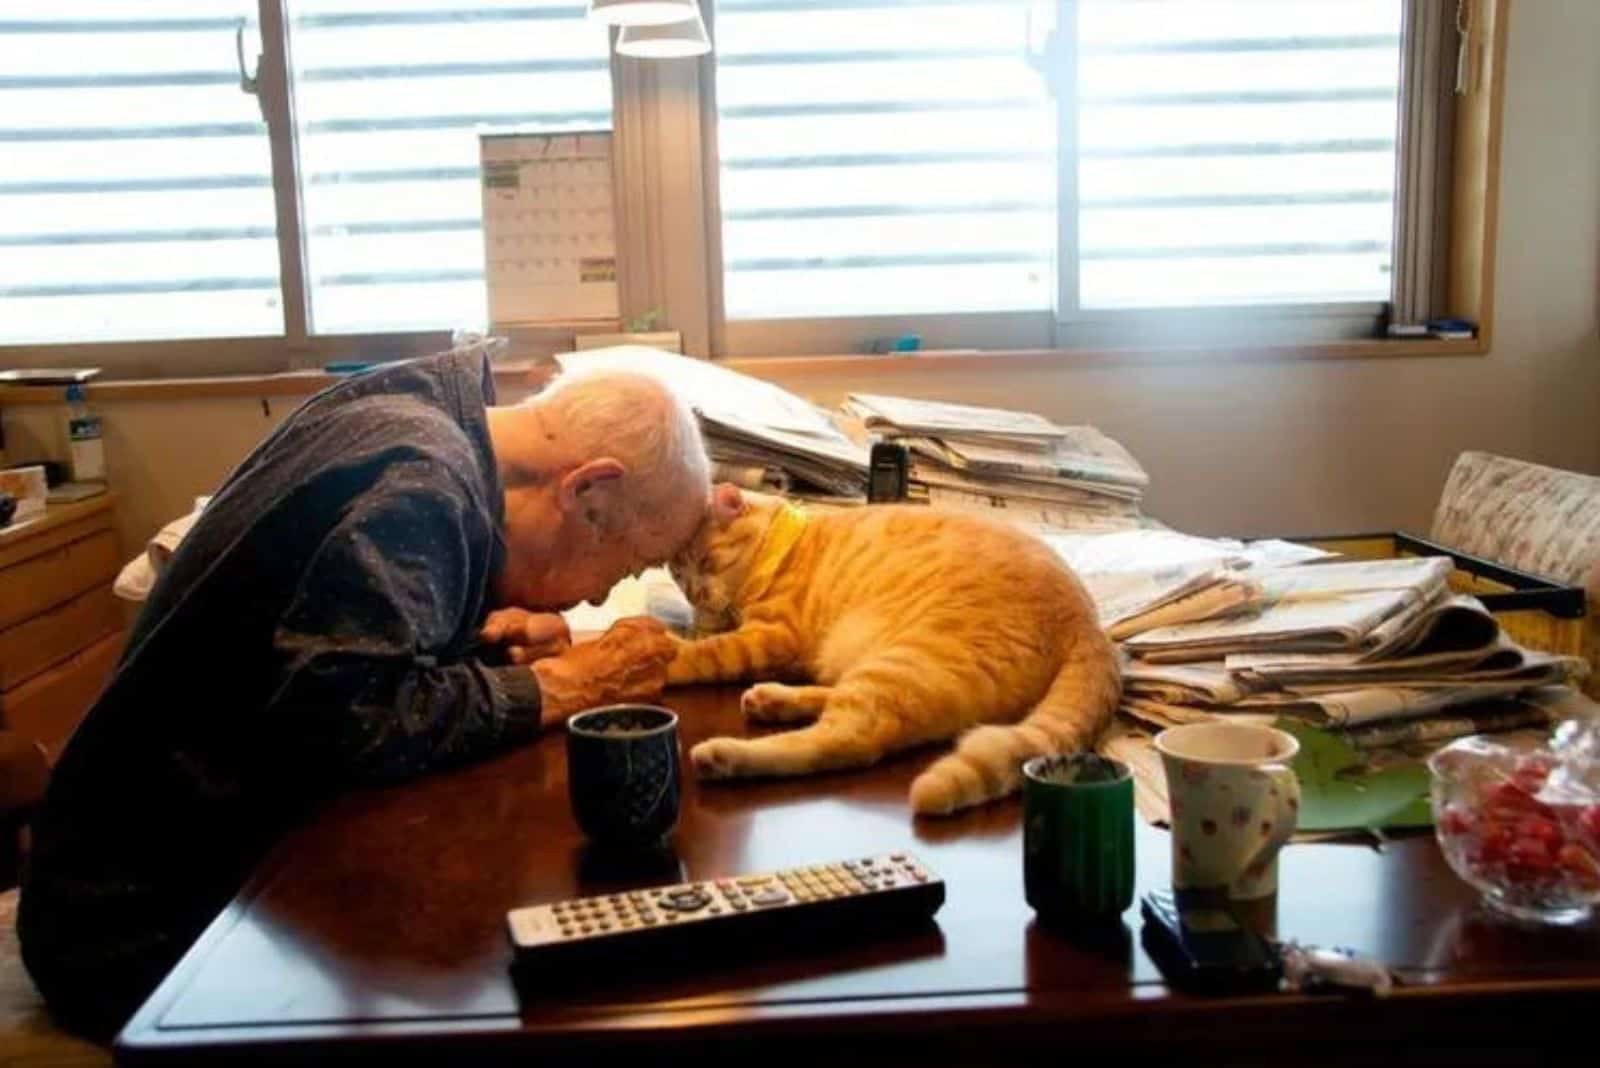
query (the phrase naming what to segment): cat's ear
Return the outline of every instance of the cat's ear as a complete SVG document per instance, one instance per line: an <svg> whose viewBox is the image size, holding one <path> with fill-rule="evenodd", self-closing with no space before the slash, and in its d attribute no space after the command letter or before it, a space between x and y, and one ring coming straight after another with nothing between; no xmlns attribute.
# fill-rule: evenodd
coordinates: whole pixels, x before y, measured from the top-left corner
<svg viewBox="0 0 1600 1068"><path fill-rule="evenodd" d="M711 510L714 521L719 528L725 527L745 512L747 504L739 487L730 483L721 483L714 487L711 499Z"/></svg>

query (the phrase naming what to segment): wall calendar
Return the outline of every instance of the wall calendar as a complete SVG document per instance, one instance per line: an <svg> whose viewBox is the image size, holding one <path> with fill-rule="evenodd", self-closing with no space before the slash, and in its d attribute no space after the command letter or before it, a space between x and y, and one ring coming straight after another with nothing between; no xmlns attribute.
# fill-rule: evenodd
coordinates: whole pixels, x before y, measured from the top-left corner
<svg viewBox="0 0 1600 1068"><path fill-rule="evenodd" d="M486 277L491 328L507 323L617 318L619 314L612 162L612 134L607 131L542 134L497 134L480 136Z"/></svg>

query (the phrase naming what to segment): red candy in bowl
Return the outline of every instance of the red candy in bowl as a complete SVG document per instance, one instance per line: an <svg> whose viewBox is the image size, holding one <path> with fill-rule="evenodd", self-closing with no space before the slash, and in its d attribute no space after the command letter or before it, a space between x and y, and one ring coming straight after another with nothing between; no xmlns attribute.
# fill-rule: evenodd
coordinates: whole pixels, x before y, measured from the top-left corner
<svg viewBox="0 0 1600 1068"><path fill-rule="evenodd" d="M1600 724L1571 720L1561 726L1547 743L1510 744L1482 736L1467 737L1436 752L1429 762L1436 836L1449 864L1460 877L1481 892L1490 908L1519 920L1558 924L1583 923L1600 897Z"/></svg>

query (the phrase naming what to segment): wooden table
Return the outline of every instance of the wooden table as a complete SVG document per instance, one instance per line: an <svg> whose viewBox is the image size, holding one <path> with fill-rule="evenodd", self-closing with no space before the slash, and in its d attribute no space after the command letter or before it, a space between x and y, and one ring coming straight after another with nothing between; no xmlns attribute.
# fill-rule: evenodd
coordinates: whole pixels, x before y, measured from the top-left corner
<svg viewBox="0 0 1600 1068"><path fill-rule="evenodd" d="M1332 1059L1406 1040L1419 1060L1584 1035L1600 991L1600 929L1524 932L1483 916L1427 836L1393 843L1380 852L1353 845L1297 845L1284 852L1276 922L1281 936L1375 953L1399 969L1407 985L1380 1003L1286 995L1204 1000L1169 992L1139 943L1137 905L1120 931L1095 939L1069 939L1039 927L1023 898L1016 799L949 820L913 821L904 802L909 781L932 754L918 754L863 773L781 782L687 786L674 852L660 869L621 879L585 845L569 814L561 735L489 762L401 787L348 796L286 841L129 1024L117 1047L128 1063L217 1063L224 1054L298 1063L317 1053L369 1054L389 1064L402 1054L520 1060L641 1049L655 1064L670 1054L807 1055L842 1063L992 1063L1106 1046L1153 1051L1197 1042L1217 1059ZM520 996L509 979L504 914L510 907L642 884L770 869L902 848L916 852L948 881L948 899L932 928L855 946L745 964L707 966L688 954L670 971L617 974L615 983ZM743 729L733 689L676 694L685 743ZM1168 880L1168 840L1163 831L1139 829L1139 892Z"/></svg>

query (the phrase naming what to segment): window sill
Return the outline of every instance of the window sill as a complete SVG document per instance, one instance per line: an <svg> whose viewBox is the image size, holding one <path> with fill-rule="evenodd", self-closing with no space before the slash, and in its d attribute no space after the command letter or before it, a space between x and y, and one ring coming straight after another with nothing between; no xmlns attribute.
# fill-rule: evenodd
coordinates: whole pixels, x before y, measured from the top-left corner
<svg viewBox="0 0 1600 1068"><path fill-rule="evenodd" d="M1307 345L1231 347L1208 346L1112 349L931 350L913 354L842 354L738 357L722 361L725 367L760 377L773 374L796 377L891 371L994 371L1163 364L1180 365L1351 359L1478 356L1486 354L1489 346L1480 338L1469 339L1369 340ZM88 385L88 402L113 403L242 397L308 396L349 376L309 371L272 374L114 381ZM543 384L552 372L549 365L531 361L495 367L494 377L500 388L533 388ZM0 406L61 404L63 387L0 387Z"/></svg>
<svg viewBox="0 0 1600 1068"><path fill-rule="evenodd" d="M1057 367L1111 367L1127 365L1181 365L1391 358L1481 356L1488 352L1488 342L1481 337L1469 339L1376 339L1315 344L1237 346L986 350L935 350L906 354L856 354L729 358L723 365L756 376L779 374L786 376L830 375L891 370L985 371L1036 370Z"/></svg>
<svg viewBox="0 0 1600 1068"><path fill-rule="evenodd" d="M86 391L88 403L114 403L243 397L252 398L308 396L351 376L320 371L303 371L268 374L162 379L135 379L89 384ZM520 388L541 385L550 373L545 366L532 363L518 363L495 367L495 383L502 388ZM63 386L0 387L0 405L46 405L62 403Z"/></svg>

